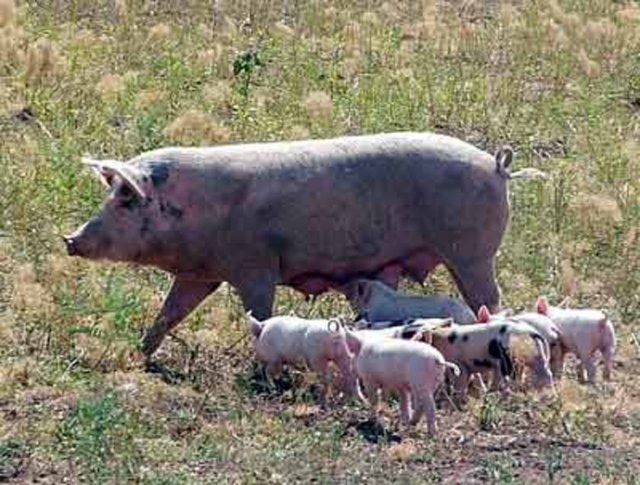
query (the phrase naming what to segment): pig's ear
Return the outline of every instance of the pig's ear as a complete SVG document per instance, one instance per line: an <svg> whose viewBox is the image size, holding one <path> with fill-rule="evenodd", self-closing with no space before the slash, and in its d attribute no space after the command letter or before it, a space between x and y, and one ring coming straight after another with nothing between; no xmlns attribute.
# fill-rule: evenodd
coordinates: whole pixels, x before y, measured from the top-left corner
<svg viewBox="0 0 640 485"><path fill-rule="evenodd" d="M415 334L410 340L415 341L423 342L428 344L432 344L432 333L431 329L423 328L418 330Z"/></svg>
<svg viewBox="0 0 640 485"><path fill-rule="evenodd" d="M436 328L444 328L453 326L454 322L453 318L449 317L449 318L442 319L435 327Z"/></svg>
<svg viewBox="0 0 640 485"><path fill-rule="evenodd" d="M369 280L360 280L357 284L357 289L358 297L365 305L369 301L371 294L372 289Z"/></svg>
<svg viewBox="0 0 640 485"><path fill-rule="evenodd" d="M558 305L557 303L557 307L562 308L568 308L569 305L571 301L571 297L570 296L566 296Z"/></svg>
<svg viewBox="0 0 640 485"><path fill-rule="evenodd" d="M145 199L146 195L139 181L142 177L138 170L134 167L117 160L96 160L84 157L82 157L82 163L94 169L100 175L103 182L109 187L113 187L116 176L139 197Z"/></svg>
<svg viewBox="0 0 640 485"><path fill-rule="evenodd" d="M478 312L477 319L479 323L487 323L490 321L491 317L490 311L486 305L482 305L479 309Z"/></svg>
<svg viewBox="0 0 640 485"><path fill-rule="evenodd" d="M354 281L350 281L341 285L337 286L337 290L344 294L345 298L351 303L353 301L356 291L357 287L357 283Z"/></svg>
<svg viewBox="0 0 640 485"><path fill-rule="evenodd" d="M548 314L549 308L548 302L544 296L539 296L536 302L536 309L537 313L541 314L546 315Z"/></svg>

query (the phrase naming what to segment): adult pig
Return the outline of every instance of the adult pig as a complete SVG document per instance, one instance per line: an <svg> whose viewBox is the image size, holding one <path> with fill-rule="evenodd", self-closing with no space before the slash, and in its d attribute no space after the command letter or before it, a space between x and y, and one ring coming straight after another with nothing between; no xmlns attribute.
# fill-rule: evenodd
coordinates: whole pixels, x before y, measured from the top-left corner
<svg viewBox="0 0 640 485"><path fill-rule="evenodd" d="M446 264L466 301L475 312L483 304L496 311L499 305L499 290L494 277L494 258L509 219L507 180L540 175L530 168L511 174L508 170L514 153L508 148L500 150L495 157L455 138L429 133L397 133L292 142L244 144L206 148L165 148L140 155L128 162L85 160L111 189L103 211L65 239L69 255L158 266L176 277L158 316L143 338L142 349L147 356L156 351L164 336L225 280L237 289L245 308L261 321L270 317L276 285L288 285L314 296L334 287L339 288L357 278L381 279L394 287L404 274L422 282L437 264Z"/></svg>

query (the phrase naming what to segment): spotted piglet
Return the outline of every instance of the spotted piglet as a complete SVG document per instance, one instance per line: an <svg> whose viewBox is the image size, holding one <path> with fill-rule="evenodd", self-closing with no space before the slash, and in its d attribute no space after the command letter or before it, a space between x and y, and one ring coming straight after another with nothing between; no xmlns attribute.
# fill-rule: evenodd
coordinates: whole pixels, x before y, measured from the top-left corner
<svg viewBox="0 0 640 485"><path fill-rule="evenodd" d="M491 388L494 390L506 388L505 377L512 377L514 373L514 365L510 346L512 337L517 336L531 339L534 343L535 353L523 362L531 369L535 387L553 386L553 378L548 364L549 355L545 340L536 330L524 323L497 321L484 324L464 325L456 325L434 330L431 335L432 345L440 351L446 360L456 363L461 368L461 375L456 381L456 389L459 401L465 403L470 378L472 374L492 371L493 376Z"/></svg>
<svg viewBox="0 0 640 485"><path fill-rule="evenodd" d="M588 383L594 383L596 375L596 364L594 353L600 351L604 365L603 377L606 381L611 379L613 361L616 345L616 337L613 325L602 311L590 309L573 309L550 306L545 297L539 297L536 303L536 309L537 313L548 316L559 329L562 336L562 352L559 367L561 373L564 357L568 352L576 355L580 363L578 378L583 383L585 379L584 373L586 369Z"/></svg>
<svg viewBox="0 0 640 485"><path fill-rule="evenodd" d="M539 332L545 339L549 347L549 363L554 379L560 379L562 372L563 353L562 334L558 327L548 316L535 312L524 312L515 314L511 311L492 314L484 304L478 311L478 321L481 323L487 323L491 321L504 321L516 323L523 322L529 325Z"/></svg>
<svg viewBox="0 0 640 485"><path fill-rule="evenodd" d="M352 356L347 344L344 325L338 320L316 319L312 320L291 316L276 316L261 322L254 318L249 311L247 315L248 326L254 337L254 346L258 360L265 364L267 377L271 379L281 373L284 364L295 365L305 365L321 377L322 383L321 403L324 405L330 381L329 363L336 365L340 371L342 380L342 389L347 396L352 397L357 395L357 385L352 363Z"/></svg>
<svg viewBox="0 0 640 485"><path fill-rule="evenodd" d="M444 379L445 369L450 368L457 376L460 371L456 365L446 361L440 352L431 346L415 341L396 338L364 338L354 333L352 337L357 344L355 362L355 368L373 413L377 415L380 390L398 393L400 397L401 420L411 425L416 425L425 413L429 434L436 434L436 408L433 394ZM415 410L410 409L412 401L415 406Z"/></svg>

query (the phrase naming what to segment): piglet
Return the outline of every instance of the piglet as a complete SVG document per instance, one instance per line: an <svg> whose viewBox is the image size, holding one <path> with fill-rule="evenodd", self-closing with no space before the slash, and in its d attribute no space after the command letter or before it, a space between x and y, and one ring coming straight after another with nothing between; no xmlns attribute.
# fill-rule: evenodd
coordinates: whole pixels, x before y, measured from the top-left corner
<svg viewBox="0 0 640 485"><path fill-rule="evenodd" d="M352 355L348 348L344 325L338 320L317 319L313 320L305 319L294 316L276 316L261 322L252 316L250 311L246 316L249 328L254 337L254 346L258 360L265 364L267 376L270 380L281 373L284 364L297 365L304 365L320 376L322 383L321 402L324 406L330 381L329 363L336 365L340 371L342 380L342 390L350 397L357 395L357 387L352 360Z"/></svg>
<svg viewBox="0 0 640 485"><path fill-rule="evenodd" d="M397 321L414 318L452 318L456 323L463 324L475 323L476 319L472 310L463 302L446 296L438 295L420 296L403 294L376 280L360 279L350 285L346 285L343 290L352 305L359 315L370 322Z"/></svg>
<svg viewBox="0 0 640 485"><path fill-rule="evenodd" d="M460 372L458 366L445 360L441 353L431 346L416 341L393 338L364 338L356 335L355 339L359 342L355 359L355 369L374 414L377 414L380 390L398 393L400 397L401 417L402 421L411 425L416 425L425 413L429 434L436 434L436 412L434 393L444 379L445 370L450 367L456 375ZM411 401L415 404L415 410L411 410Z"/></svg>
<svg viewBox="0 0 640 485"><path fill-rule="evenodd" d="M549 365L554 379L561 379L563 356L562 333L556 324L546 315L535 312L528 312L514 313L511 311L505 311L494 314L490 313L487 307L483 305L478 312L478 322L485 323L501 320L514 323L523 322L529 325L542 335L547 342L549 350Z"/></svg>
<svg viewBox="0 0 640 485"><path fill-rule="evenodd" d="M575 309L550 306L545 297L539 297L536 303L536 312L549 317L558 328L562 336L562 352L559 367L561 373L564 356L569 353L576 355L580 363L578 377L580 381L584 382L584 373L586 369L588 383L594 383L596 375L596 364L594 356L596 351L600 351L604 365L603 376L606 381L611 379L613 360L616 344L616 338L613 325L602 311L590 309Z"/></svg>
<svg viewBox="0 0 640 485"><path fill-rule="evenodd" d="M523 322L511 322L499 320L485 324L463 325L455 325L434 330L432 334L432 343L443 355L448 360L456 363L461 369L461 374L456 383L456 388L460 402L465 402L470 378L473 374L493 371L492 389L506 389L505 377L514 375L514 365L510 347L512 336L530 339L534 345L534 354L525 358L525 365L531 369L535 387L553 386L553 379L548 364L549 359L548 348L544 339L535 329Z"/></svg>
<svg viewBox="0 0 640 485"><path fill-rule="evenodd" d="M452 318L418 318L416 319L411 319L400 322L379 322L381 325L364 326L347 332L347 342L350 350L353 352L358 348L360 339L389 338L411 339L415 337L418 340L425 341L434 329L449 326L453 324Z"/></svg>

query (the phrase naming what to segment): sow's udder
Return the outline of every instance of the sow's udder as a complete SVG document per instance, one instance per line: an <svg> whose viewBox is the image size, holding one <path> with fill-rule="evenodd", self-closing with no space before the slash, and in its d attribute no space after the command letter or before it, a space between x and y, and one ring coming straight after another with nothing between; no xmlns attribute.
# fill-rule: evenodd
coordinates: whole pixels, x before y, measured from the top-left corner
<svg viewBox="0 0 640 485"><path fill-rule="evenodd" d="M397 288L401 276L409 276L417 282L422 283L430 271L443 260L429 251L419 251L399 260L392 260L376 268L372 271L356 271L348 275L336 276L320 273L309 273L296 276L285 281L286 285L290 286L306 295L316 296L332 289L337 289L350 281L360 278L377 279L392 287Z"/></svg>

